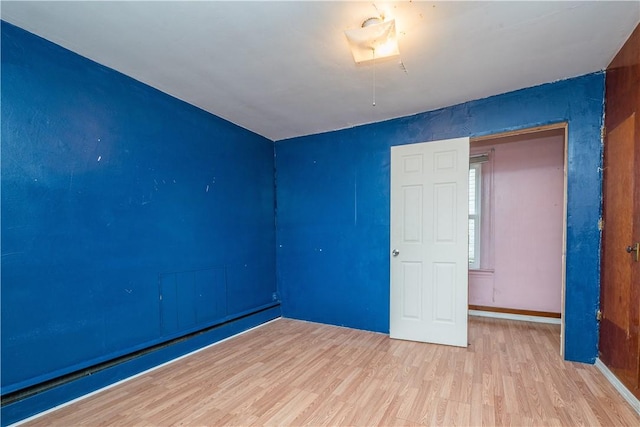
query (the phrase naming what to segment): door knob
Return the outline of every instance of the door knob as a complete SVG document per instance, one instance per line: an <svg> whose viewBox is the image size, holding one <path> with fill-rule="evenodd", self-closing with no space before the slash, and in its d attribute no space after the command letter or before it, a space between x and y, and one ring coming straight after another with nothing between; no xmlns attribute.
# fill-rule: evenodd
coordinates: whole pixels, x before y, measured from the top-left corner
<svg viewBox="0 0 640 427"><path fill-rule="evenodd" d="M628 253L635 252L635 262L638 262L640 257L640 243L635 243L635 245L633 246L627 246L626 251Z"/></svg>
<svg viewBox="0 0 640 427"><path fill-rule="evenodd" d="M396 257L398 256L400 252L396 249L393 249L392 254L395 258Z"/></svg>

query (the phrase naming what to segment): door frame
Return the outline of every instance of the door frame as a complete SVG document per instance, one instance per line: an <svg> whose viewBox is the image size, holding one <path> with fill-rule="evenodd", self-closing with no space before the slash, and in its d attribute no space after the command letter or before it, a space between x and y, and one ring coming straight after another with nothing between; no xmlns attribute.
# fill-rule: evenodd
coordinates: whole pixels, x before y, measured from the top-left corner
<svg viewBox="0 0 640 427"><path fill-rule="evenodd" d="M563 144L563 200L562 231L562 239L561 286L561 317L560 322L561 326L560 341L560 355L564 357L565 339L566 335L565 331L566 279L566 256L567 250L566 246L567 236L568 188L568 122L558 122L551 124L533 127L524 128L511 131L501 132L475 137L470 137L470 145L473 146L473 143L478 142L502 138L529 134L552 130L560 129L564 129Z"/></svg>

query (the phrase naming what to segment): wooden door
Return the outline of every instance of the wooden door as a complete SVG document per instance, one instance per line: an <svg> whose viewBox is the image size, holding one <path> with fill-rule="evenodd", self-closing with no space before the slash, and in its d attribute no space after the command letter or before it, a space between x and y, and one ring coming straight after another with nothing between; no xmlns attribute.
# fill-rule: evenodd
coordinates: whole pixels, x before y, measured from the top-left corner
<svg viewBox="0 0 640 427"><path fill-rule="evenodd" d="M602 253L601 298L602 320L600 326L599 357L636 397L640 398L640 343L639 339L640 317L640 263L635 245L640 241L640 27L639 25L607 69L606 80L606 130L604 152L604 223Z"/></svg>
<svg viewBox="0 0 640 427"><path fill-rule="evenodd" d="M468 193L469 137L448 140L391 147L391 235L390 336L394 338L467 347L468 285Z"/></svg>

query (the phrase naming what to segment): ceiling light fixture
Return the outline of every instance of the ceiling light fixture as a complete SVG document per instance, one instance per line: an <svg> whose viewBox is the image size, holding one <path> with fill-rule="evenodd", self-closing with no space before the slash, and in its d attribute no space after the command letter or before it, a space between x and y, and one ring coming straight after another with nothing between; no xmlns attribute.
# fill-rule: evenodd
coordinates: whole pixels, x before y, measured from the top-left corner
<svg viewBox="0 0 640 427"><path fill-rule="evenodd" d="M396 34L395 20L391 19L386 21L382 18L378 17L372 17L363 22L361 28L354 29L345 31L353 56L355 62L360 63L399 55L399 51Z"/></svg>

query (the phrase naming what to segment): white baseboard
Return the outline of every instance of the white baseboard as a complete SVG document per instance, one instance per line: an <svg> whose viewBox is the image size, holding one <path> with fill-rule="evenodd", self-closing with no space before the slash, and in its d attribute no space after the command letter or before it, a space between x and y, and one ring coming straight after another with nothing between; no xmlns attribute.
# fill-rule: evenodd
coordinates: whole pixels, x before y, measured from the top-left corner
<svg viewBox="0 0 640 427"><path fill-rule="evenodd" d="M7 427L16 427L52 412L94 395L141 376L185 358L209 348L222 343L230 339L244 334L278 320L282 317L278 317L269 321L253 327L249 329L198 349L158 365L139 373L126 378L84 395L34 415L16 422Z"/></svg>
<svg viewBox="0 0 640 427"><path fill-rule="evenodd" d="M635 410L640 415L640 402L626 387L609 369L598 357L595 362L595 366L600 370L607 379L622 396Z"/></svg>
<svg viewBox="0 0 640 427"><path fill-rule="evenodd" d="M471 316L475 316L495 318L523 321L552 324L561 324L561 319L557 318L546 317L525 315L506 313L486 311L476 310L468 310L468 314Z"/></svg>

